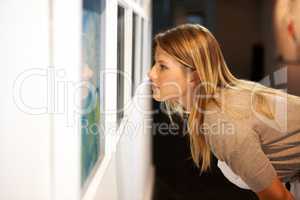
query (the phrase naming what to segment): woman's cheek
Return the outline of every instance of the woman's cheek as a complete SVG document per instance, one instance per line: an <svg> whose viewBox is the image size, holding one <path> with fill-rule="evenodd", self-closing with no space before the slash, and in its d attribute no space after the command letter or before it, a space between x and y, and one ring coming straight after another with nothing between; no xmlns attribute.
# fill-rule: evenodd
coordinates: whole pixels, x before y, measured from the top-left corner
<svg viewBox="0 0 300 200"><path fill-rule="evenodd" d="M160 94L161 92L161 97L165 99L172 99L177 98L181 96L181 91L179 87L178 86L178 85L173 84L162 88L159 89L161 89Z"/></svg>

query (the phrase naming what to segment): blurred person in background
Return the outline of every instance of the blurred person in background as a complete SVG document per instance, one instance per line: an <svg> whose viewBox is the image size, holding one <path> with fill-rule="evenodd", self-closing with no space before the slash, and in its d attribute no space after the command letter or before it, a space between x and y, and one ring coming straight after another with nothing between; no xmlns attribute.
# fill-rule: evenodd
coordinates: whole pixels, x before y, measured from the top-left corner
<svg viewBox="0 0 300 200"><path fill-rule="evenodd" d="M300 96L300 88L299 86L300 82L299 77L300 79L300 0L276 0L274 8L274 24L275 38L277 45L278 53L278 64L282 67L287 67L287 72L288 92L296 95Z"/></svg>
<svg viewBox="0 0 300 200"><path fill-rule="evenodd" d="M284 63L292 65L296 65L300 66L300 0L277 0L275 4L274 15L274 23L276 40L278 47L278 51L280 58Z"/></svg>
<svg viewBox="0 0 300 200"><path fill-rule="evenodd" d="M300 41L300 0L276 0L274 8L274 21L275 39L277 44L278 50L278 60L279 64L287 68L287 73L288 91L296 95L300 95ZM290 191L296 196L296 199L300 199L300 183L299 179L291 183Z"/></svg>

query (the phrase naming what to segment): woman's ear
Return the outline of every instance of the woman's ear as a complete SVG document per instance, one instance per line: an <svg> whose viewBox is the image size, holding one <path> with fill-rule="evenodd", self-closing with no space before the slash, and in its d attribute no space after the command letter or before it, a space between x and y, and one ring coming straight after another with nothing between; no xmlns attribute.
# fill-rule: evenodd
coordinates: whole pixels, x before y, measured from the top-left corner
<svg viewBox="0 0 300 200"><path fill-rule="evenodd" d="M191 83L195 83L195 84L199 83L200 79L198 74L196 70L195 70L191 72L190 81Z"/></svg>

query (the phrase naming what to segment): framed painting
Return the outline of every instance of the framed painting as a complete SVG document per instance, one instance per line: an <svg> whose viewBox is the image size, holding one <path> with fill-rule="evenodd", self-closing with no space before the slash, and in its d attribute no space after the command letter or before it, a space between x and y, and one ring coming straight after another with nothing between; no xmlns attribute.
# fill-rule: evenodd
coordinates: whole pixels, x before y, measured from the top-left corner
<svg viewBox="0 0 300 200"><path fill-rule="evenodd" d="M82 96L81 105L82 109L81 120L81 185L83 188L95 168L96 164L100 159L103 153L103 144L99 142L103 140L103 135L100 125L101 118L100 118L102 99L100 96L102 91L100 89L101 79L100 81L101 57L101 26L102 0L83 0L82 27L82 67L81 71L82 85Z"/></svg>

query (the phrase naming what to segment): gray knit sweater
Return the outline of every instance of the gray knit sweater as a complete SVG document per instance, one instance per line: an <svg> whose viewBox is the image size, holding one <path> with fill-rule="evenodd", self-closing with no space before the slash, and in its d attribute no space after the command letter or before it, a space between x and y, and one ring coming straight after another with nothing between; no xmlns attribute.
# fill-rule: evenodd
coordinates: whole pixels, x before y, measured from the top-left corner
<svg viewBox="0 0 300 200"><path fill-rule="evenodd" d="M205 114L204 122L202 128L205 137L210 146L213 153L219 160L225 161L232 171L240 177L253 191L258 192L268 187L273 179L278 176L282 182L291 181L299 176L300 168L300 97L288 95L281 96L264 93L275 115L274 119L270 119L256 110L253 101L253 94L248 91L242 91L230 89L222 89L218 96L222 103L221 108L212 103L208 105Z"/></svg>

